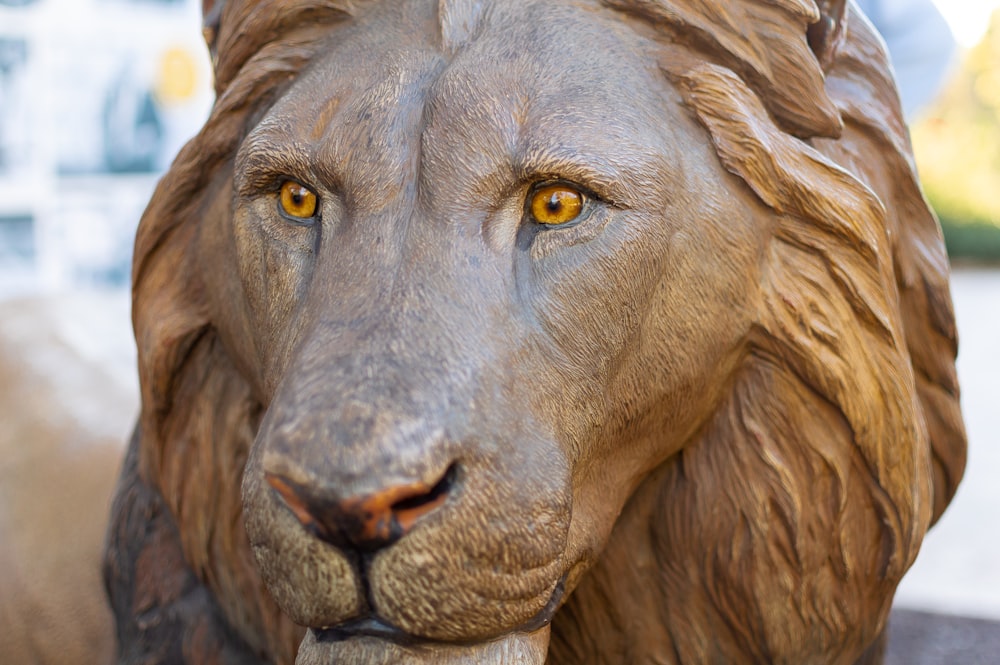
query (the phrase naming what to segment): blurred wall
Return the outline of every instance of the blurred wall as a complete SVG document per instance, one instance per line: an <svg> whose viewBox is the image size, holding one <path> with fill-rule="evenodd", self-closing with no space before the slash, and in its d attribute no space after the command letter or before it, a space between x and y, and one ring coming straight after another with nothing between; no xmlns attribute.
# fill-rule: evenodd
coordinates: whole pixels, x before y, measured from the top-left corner
<svg viewBox="0 0 1000 665"><path fill-rule="evenodd" d="M0 296L61 290L75 285L127 285L134 229L158 177L185 141L199 129L211 104L211 73L200 31L200 3L196 0L0 0Z"/></svg>

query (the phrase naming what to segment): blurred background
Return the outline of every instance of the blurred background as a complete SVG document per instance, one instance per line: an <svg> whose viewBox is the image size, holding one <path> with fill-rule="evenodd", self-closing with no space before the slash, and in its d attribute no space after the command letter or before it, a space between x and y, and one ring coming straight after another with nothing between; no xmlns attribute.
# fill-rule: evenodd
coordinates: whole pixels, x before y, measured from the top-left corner
<svg viewBox="0 0 1000 665"><path fill-rule="evenodd" d="M26 477L4 449L16 446L24 461L31 447L11 424L16 419L42 418L74 431L97 431L120 450L135 414L137 389L128 315L128 284L134 227L158 179L182 144L199 129L211 106L211 72L200 32L199 0L0 0L0 542L5 522L21 511L12 483ZM898 607L1000 621L1000 247L1000 25L999 0L936 0L946 36L932 56L930 41L915 26L914 0L871 0L866 8L887 39L895 32L901 43L896 64L901 76L907 71L904 50L935 58L942 77L916 74L929 93L908 109L916 158L927 196L939 214L954 269L953 291L961 341L959 368L970 443L969 468L954 504L928 537L920 557L898 593ZM27 390L42 397L28 401ZM52 404L65 411L54 417ZM52 454L36 446L38 456Z"/></svg>
<svg viewBox="0 0 1000 665"><path fill-rule="evenodd" d="M1000 13L996 12L998 2L979 0L940 0L940 9L950 23L960 48L939 94L915 114L911 128L914 148L925 192L940 217L951 258L958 264L982 263L996 265L1000 259Z"/></svg>
<svg viewBox="0 0 1000 665"><path fill-rule="evenodd" d="M180 147L199 128L211 104L211 74L200 32L200 2L189 0L0 0L0 296L87 286L120 287L127 285L133 231L158 177Z"/></svg>

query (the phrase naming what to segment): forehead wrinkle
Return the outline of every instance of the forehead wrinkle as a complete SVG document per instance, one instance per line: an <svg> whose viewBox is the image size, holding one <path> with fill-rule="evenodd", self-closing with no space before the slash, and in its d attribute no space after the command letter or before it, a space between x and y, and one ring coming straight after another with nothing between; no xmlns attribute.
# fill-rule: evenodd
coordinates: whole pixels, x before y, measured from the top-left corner
<svg viewBox="0 0 1000 665"><path fill-rule="evenodd" d="M474 192L501 198L516 186L543 178L562 178L578 182L621 205L641 201L674 164L670 122L672 103L666 82L652 58L642 49L620 46L618 32L568 31L557 39L537 43L537 32L518 30L484 34L458 53L429 96L432 119L423 143L429 163L442 165L438 179L428 183L441 190L445 173L453 183L444 189L459 197ZM545 4L543 15L573 16L569 10ZM594 48L604 68L593 66ZM522 43L535 45L534 49L517 48ZM615 76L608 76L612 63Z"/></svg>
<svg viewBox="0 0 1000 665"><path fill-rule="evenodd" d="M545 179L565 179L583 185L616 204L626 207L642 200L657 183L657 177L669 164L668 118L667 101L661 99L657 113L632 115L627 107L606 109L601 115L592 117L578 98L570 108L547 96L507 89L508 95L474 98L474 89L457 76L441 80L428 101L431 119L423 138L424 166L421 170L421 189L448 194L449 200L462 200L469 194L490 206L525 183ZM487 82L483 89L493 89Z"/></svg>
<svg viewBox="0 0 1000 665"><path fill-rule="evenodd" d="M316 164L327 179L342 180L344 193L354 204L379 207L384 203L384 193L391 188L401 192L416 168L426 89L436 76L442 62L437 55L422 49L410 49L385 54L382 62L366 67L367 79L373 84L366 88L355 79L350 95L346 95L323 128L322 137L316 144Z"/></svg>
<svg viewBox="0 0 1000 665"><path fill-rule="evenodd" d="M313 143L319 142L324 136L328 130L329 125L339 109L342 99L341 93L337 92L326 99L321 108L313 120L309 136Z"/></svg>
<svg viewBox="0 0 1000 665"><path fill-rule="evenodd" d="M657 72L652 73L636 62L625 62L618 68L627 84L618 89L599 76L588 79L583 76L569 77L565 88L544 88L532 96L517 152L517 168L522 177L531 179L539 176L562 177L587 185L621 205L643 200L651 188L658 187L662 173L683 163L673 137L672 120L676 107L669 94L669 82Z"/></svg>
<svg viewBox="0 0 1000 665"><path fill-rule="evenodd" d="M517 147L521 140L528 99L507 81L495 84L482 69L467 70L454 61L429 90L426 108L427 123L421 139L420 181L422 193L433 206L434 194L445 195L452 201L463 200L470 193L488 205L496 204L498 196L514 179ZM503 94L490 94L500 90Z"/></svg>

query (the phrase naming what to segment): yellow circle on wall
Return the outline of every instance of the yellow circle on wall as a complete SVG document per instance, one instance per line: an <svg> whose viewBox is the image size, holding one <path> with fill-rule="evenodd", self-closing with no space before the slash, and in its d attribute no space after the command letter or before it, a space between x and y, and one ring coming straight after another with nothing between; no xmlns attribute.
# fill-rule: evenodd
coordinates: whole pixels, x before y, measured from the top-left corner
<svg viewBox="0 0 1000 665"><path fill-rule="evenodd" d="M197 67L194 57L185 49L178 47L170 47L160 57L154 93L159 101L166 104L182 102L191 98L195 92L197 80Z"/></svg>

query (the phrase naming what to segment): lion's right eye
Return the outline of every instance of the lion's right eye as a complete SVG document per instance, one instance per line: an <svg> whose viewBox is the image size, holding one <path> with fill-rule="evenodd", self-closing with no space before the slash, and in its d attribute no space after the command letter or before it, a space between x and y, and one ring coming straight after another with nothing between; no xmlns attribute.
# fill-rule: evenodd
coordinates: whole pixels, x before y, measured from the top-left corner
<svg viewBox="0 0 1000 665"><path fill-rule="evenodd" d="M281 211L287 216L299 220L308 220L314 217L318 208L318 197L312 190L298 182L289 180L285 182L280 189L279 204Z"/></svg>
<svg viewBox="0 0 1000 665"><path fill-rule="evenodd" d="M557 183L541 186L533 191L527 203L528 212L533 222L546 226L559 226L566 225L578 219L583 212L586 201L585 197L579 190L564 184Z"/></svg>

